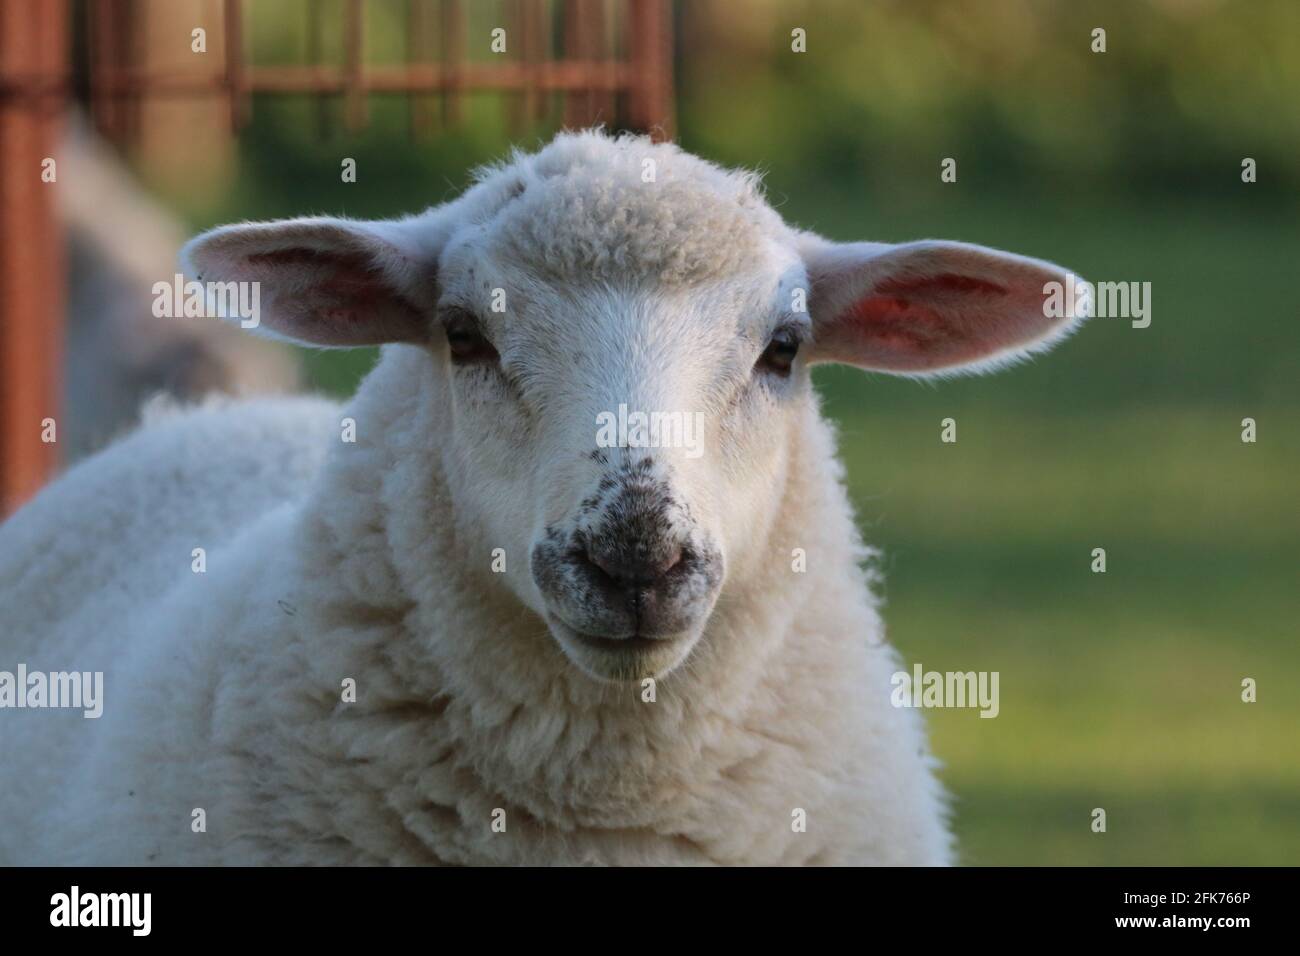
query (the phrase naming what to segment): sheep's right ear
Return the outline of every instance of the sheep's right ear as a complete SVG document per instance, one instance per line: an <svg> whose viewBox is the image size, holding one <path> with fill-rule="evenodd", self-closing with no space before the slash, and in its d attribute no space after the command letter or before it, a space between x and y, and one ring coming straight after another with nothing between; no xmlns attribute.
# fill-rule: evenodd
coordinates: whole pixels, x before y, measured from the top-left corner
<svg viewBox="0 0 1300 956"><path fill-rule="evenodd" d="M205 283L255 283L242 301L257 303L254 317L223 315L265 335L304 344L331 347L348 347L397 342L423 342L427 338L430 312L436 299L436 260L431 225L418 216L403 220L371 222L319 217L223 226L192 239L181 251L182 265L189 278Z"/></svg>
<svg viewBox="0 0 1300 956"><path fill-rule="evenodd" d="M1052 263L961 242L924 241L893 245L878 243L833 243L805 232L798 243L812 286L810 304L814 339L810 362L840 362L867 369L917 376L989 370L1050 348L1089 315L1091 305L1085 292L1072 309L1059 313L1048 307L1054 290L1076 286L1072 273Z"/></svg>

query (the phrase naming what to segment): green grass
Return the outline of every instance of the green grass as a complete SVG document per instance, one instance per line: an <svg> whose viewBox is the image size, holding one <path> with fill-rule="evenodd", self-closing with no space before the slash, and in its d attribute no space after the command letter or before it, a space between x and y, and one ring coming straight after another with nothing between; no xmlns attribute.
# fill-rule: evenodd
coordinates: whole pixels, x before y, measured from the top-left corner
<svg viewBox="0 0 1300 956"><path fill-rule="evenodd" d="M1157 866L1294 865L1300 837L1300 799L1294 786L1277 787L1250 780L1238 785L1226 785L1191 776L1181 780L1169 779L1151 787L1114 786L1102 780L1087 779L1060 785L1047 782L1032 785L976 778L962 779L956 805L962 863L970 865L1046 865ZM1107 808L1107 832L1094 834L1087 829L1092 806Z"/></svg>
<svg viewBox="0 0 1300 956"><path fill-rule="evenodd" d="M972 709L927 712L935 749L945 763L964 860L981 864L1279 864L1300 861L1300 698L1300 649L1294 643L1297 534L1294 483L1300 462L1295 446L1241 443L1233 422L1216 409L1146 411L1123 418L1032 416L1013 410L967 415L957 407L958 442L941 444L937 417L925 411L849 417L842 426L842 449L865 533L884 552L886 619L892 641L928 670L999 671L1000 715L982 720ZM1243 677L1258 681L1258 703L1241 702ZM1107 549L1107 573L1090 571L1092 548ZM1107 833L1090 831L1092 808L1107 810ZM1268 418L1281 421L1291 414L1277 408Z"/></svg>

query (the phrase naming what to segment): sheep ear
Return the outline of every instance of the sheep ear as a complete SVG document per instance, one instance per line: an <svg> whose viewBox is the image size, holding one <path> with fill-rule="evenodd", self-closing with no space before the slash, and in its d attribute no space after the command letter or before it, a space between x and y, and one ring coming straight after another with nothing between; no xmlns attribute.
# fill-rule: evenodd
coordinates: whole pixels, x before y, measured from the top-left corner
<svg viewBox="0 0 1300 956"><path fill-rule="evenodd" d="M873 243L836 244L805 235L800 245L811 286L810 304L814 339L810 360L845 363L866 369L917 375L965 370L984 371L1051 347L1088 314L1089 302L1073 275L1057 265L979 246L955 242L925 241L896 245Z"/></svg>
<svg viewBox="0 0 1300 956"><path fill-rule="evenodd" d="M255 317L222 315L271 337L317 346L346 347L425 340L435 293L436 256L421 241L421 219L417 217L405 220L369 222L329 218L307 218L219 227L193 239L181 250L182 265L190 279L208 283L253 283L245 301L256 303Z"/></svg>

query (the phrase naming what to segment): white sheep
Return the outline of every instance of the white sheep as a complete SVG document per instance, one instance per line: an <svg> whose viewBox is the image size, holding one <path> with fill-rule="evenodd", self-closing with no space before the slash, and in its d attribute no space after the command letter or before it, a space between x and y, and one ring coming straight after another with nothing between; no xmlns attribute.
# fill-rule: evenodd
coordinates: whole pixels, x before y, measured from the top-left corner
<svg viewBox="0 0 1300 956"><path fill-rule="evenodd" d="M917 713L889 703L899 657L884 641L830 428L820 416L808 367L824 360L913 376L990 365L1047 347L1074 323L1044 316L1044 284L1068 278L1057 266L961 243L837 244L788 228L762 198L755 176L720 169L670 145L582 132L486 171L460 199L397 222L317 218L217 228L186 247L187 268L205 280L261 282L261 332L317 346L384 344L381 360L346 407L305 399L213 404L162 418L64 476L0 529L0 671L105 671L102 718L85 720L80 710L0 709L0 861L12 863L495 863L942 864L952 859L943 799ZM698 451L636 431L598 441L598 422L653 412L702 418Z"/></svg>

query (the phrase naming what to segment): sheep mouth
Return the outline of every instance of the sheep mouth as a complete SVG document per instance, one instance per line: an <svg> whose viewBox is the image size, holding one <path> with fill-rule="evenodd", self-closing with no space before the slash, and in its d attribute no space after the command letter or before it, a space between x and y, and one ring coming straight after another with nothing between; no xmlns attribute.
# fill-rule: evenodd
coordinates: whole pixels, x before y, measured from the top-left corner
<svg viewBox="0 0 1300 956"><path fill-rule="evenodd" d="M566 624L554 614L548 614L547 619L551 633L566 657L588 676L603 682L624 682L663 677L682 662L695 644L695 634L689 632L653 637L634 634L621 637L599 636L579 631Z"/></svg>
<svg viewBox="0 0 1300 956"><path fill-rule="evenodd" d="M662 649L668 644L672 642L671 638L648 637L635 635L627 637L614 638L591 635L576 631L571 631L572 636L585 645L601 651L616 653L638 653Z"/></svg>

